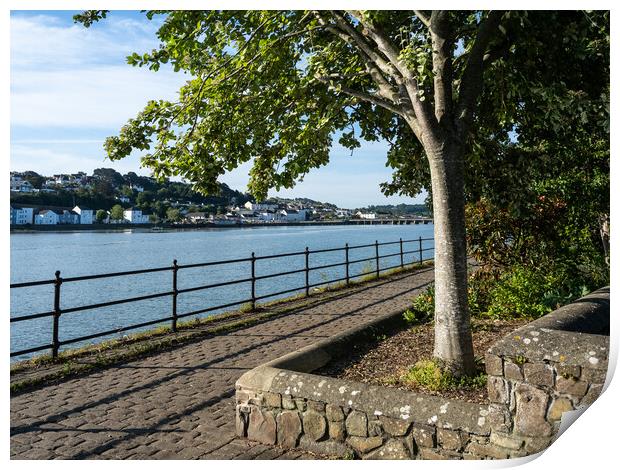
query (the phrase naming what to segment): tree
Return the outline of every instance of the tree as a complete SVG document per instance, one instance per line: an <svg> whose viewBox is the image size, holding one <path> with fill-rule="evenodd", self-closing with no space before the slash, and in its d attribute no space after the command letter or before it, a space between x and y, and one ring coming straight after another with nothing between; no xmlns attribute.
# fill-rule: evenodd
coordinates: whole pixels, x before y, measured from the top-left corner
<svg viewBox="0 0 620 470"><path fill-rule="evenodd" d="M115 170L111 168L98 168L93 171L93 176L97 177L101 180L106 181L111 184L114 188L119 187L124 184L125 180L121 174Z"/></svg>
<svg viewBox="0 0 620 470"><path fill-rule="evenodd" d="M99 223L103 223L107 217L107 215L108 215L106 211L102 209L98 209L96 213L96 221Z"/></svg>
<svg viewBox="0 0 620 470"><path fill-rule="evenodd" d="M22 178L32 184L32 186L36 189L41 189L42 186L46 179L46 178L33 171L25 171Z"/></svg>
<svg viewBox="0 0 620 470"><path fill-rule="evenodd" d="M172 207L167 209L166 214L166 219L169 221L173 222L177 222L181 220L181 215L179 209L173 208Z"/></svg>
<svg viewBox="0 0 620 470"><path fill-rule="evenodd" d="M138 193L138 194L136 198L136 203L140 208L147 209L153 201L154 201L155 197L154 193L150 191L145 191Z"/></svg>
<svg viewBox="0 0 620 470"><path fill-rule="evenodd" d="M124 220L124 210L122 206L117 204L112 207L110 211L110 218L113 220Z"/></svg>
<svg viewBox="0 0 620 470"><path fill-rule="evenodd" d="M501 138L514 129L513 120L522 113L519 103L507 96L508 107L478 107L491 72L503 71L503 85L519 82L519 65L513 53L515 44L532 51L533 60L544 60L544 46L530 39L529 30L549 27L549 12L369 11L152 11L145 13L150 20L159 13L166 17L158 32L160 48L142 55L135 53L128 57L128 63L156 70L168 62L177 70L183 70L195 77L182 87L178 102L152 101L115 136L106 139L105 148L112 161L128 156L133 149L150 150L141 160L159 177L179 175L194 183L195 188L208 193L217 190L217 176L253 159L249 189L259 201L266 197L268 188L291 187L311 169L327 164L334 135L348 149L359 147L359 139L376 140L383 138L389 142L388 164L394 168L394 180L383 187L386 192L418 193L425 186L431 194L435 227L435 356L457 375L472 373L474 364L467 300L467 273L464 210L465 169L478 127L499 129ZM75 17L87 27L107 14L102 11L89 11ZM564 24L573 27L582 12L568 12L574 21ZM553 39L561 42L568 34Z"/></svg>
<svg viewBox="0 0 620 470"><path fill-rule="evenodd" d="M94 191L99 194L105 197L110 197L114 195L114 188L113 184L109 181L105 179L98 179L94 184Z"/></svg>

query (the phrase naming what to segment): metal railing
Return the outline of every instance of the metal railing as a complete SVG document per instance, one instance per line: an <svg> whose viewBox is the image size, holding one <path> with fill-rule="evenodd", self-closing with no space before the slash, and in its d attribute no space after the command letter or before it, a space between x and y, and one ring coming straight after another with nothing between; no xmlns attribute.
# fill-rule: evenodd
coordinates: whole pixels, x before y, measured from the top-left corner
<svg viewBox="0 0 620 470"><path fill-rule="evenodd" d="M373 271L350 274L350 266L362 262L374 262L374 277L379 278L381 272L420 263L433 258L424 258L424 252L434 250L434 246L423 248L423 242L434 239L420 237L416 239L398 241L351 246L347 243L344 247L312 250L307 247L303 251L261 256L256 256L254 251L249 258L242 258L193 264L179 265L175 258L171 266L156 268L63 278L60 271L55 271L55 279L10 284L10 288L14 289L46 285L54 285L53 311L16 316L9 319L11 323L27 321L52 316L52 343L11 352L9 356L13 357L51 349L53 357L57 357L61 346L119 333L165 322L170 322L172 331L176 333L179 319L250 303L252 311L256 309L257 302L268 298L303 290L306 296L310 296L310 288L345 281L347 286L355 278L372 275ZM169 296L172 296L172 308L169 316L96 333L63 340L59 340L59 320L62 315ZM61 309L61 288L63 284L90 280L159 272L172 271L172 289L168 291L104 302ZM177 298L181 294L237 284L250 283L250 297L243 300L196 310L179 314L177 310ZM178 287L178 270L238 263L250 263L250 277L180 289ZM256 295L256 281L300 273L305 273L305 285L262 295ZM262 260L304 256L304 268L262 275L256 274L256 262ZM345 276L316 283L310 283L310 271L345 266ZM310 254L344 251L344 261L318 266L310 266ZM350 251L355 250L374 247L374 256L360 259L350 260ZM398 252L380 255L379 247L397 244L399 248ZM391 257L400 257L397 264L380 268L380 260ZM405 263L406 254L417 254L413 261ZM414 249L404 250L406 244L415 244Z"/></svg>

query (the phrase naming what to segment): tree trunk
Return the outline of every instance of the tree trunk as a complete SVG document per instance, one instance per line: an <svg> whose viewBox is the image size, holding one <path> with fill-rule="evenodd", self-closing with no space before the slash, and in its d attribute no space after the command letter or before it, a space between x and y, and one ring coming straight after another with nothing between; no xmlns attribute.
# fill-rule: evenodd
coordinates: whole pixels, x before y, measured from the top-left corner
<svg viewBox="0 0 620 470"><path fill-rule="evenodd" d="M427 153L430 165L432 192L435 242L435 332L434 357L457 376L470 375L475 371L472 339L467 298L467 262L465 232L464 185L464 165L461 146L449 138L439 145L428 146Z"/></svg>

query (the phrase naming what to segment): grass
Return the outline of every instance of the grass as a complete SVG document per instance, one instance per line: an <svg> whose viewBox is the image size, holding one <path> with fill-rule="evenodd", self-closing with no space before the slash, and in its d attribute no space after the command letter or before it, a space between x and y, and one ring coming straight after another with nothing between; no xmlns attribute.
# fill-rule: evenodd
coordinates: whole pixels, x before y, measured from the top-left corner
<svg viewBox="0 0 620 470"><path fill-rule="evenodd" d="M401 377L402 381L414 386L432 391L440 391L453 390L465 388L481 388L486 385L487 377L484 372L480 372L476 375L472 377L456 377L434 360L424 360L418 362Z"/></svg>
<svg viewBox="0 0 620 470"><path fill-rule="evenodd" d="M259 304L253 311L249 302L241 305L238 310L221 313L204 318L199 318L177 322L177 333L172 333L171 325L163 325L144 332L136 333L90 345L60 352L57 358L53 358L50 354L40 355L13 365L10 370L11 376L33 372L40 372L37 376L14 380L10 386L11 394L45 383L84 373L158 352L208 336L219 334L258 323L276 315L282 315L311 304L318 299L313 299L300 303L299 301L306 298L304 293L296 295ZM349 286L345 281L332 284L319 289L314 289L312 293L322 293L337 292L347 288L361 285L367 282L377 280L373 273L360 279L350 280ZM384 272L380 277L388 277L399 273L418 270L432 266L432 261L403 268L397 268ZM248 317L249 312L254 315Z"/></svg>

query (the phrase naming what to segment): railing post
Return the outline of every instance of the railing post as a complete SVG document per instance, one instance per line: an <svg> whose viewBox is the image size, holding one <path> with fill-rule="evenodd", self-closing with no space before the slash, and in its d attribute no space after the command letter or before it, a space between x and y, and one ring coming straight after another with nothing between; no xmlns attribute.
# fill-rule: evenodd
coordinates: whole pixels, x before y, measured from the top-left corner
<svg viewBox="0 0 620 470"><path fill-rule="evenodd" d="M376 277L379 278L379 249L378 240L376 240L375 243L375 252L376 270Z"/></svg>
<svg viewBox="0 0 620 470"><path fill-rule="evenodd" d="M252 311L254 311L256 307L256 292L255 287L256 289L255 269L256 261L255 252L252 252L251 257L251 305Z"/></svg>
<svg viewBox="0 0 620 470"><path fill-rule="evenodd" d="M175 258L173 261L173 273L172 286L173 290L172 299L172 331L177 333L177 306L178 288L177 284L178 270L178 266L177 261Z"/></svg>
<svg viewBox="0 0 620 470"><path fill-rule="evenodd" d="M309 249L307 246L305 249L305 294L307 298L309 295Z"/></svg>
<svg viewBox="0 0 620 470"><path fill-rule="evenodd" d="M349 246L347 242L345 245L345 265L346 283L347 287L350 283L349 264Z"/></svg>
<svg viewBox="0 0 620 470"><path fill-rule="evenodd" d="M60 290L62 282L62 278L60 276L61 272L57 270L55 273L54 294L54 311L53 320L52 357L57 359L59 350L59 319L61 314L60 303Z"/></svg>
<svg viewBox="0 0 620 470"><path fill-rule="evenodd" d="M421 266L423 262L422 258L423 254L422 245L422 238L420 235L419 240L419 263Z"/></svg>
<svg viewBox="0 0 620 470"><path fill-rule="evenodd" d="M404 267L403 247L403 242L402 238L399 239L400 251L400 264L402 270Z"/></svg>

